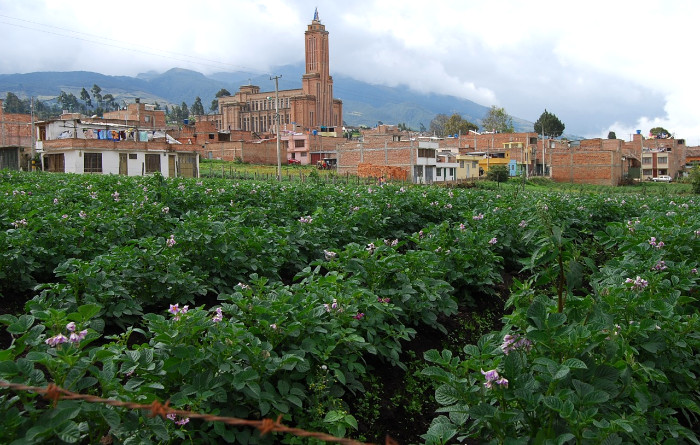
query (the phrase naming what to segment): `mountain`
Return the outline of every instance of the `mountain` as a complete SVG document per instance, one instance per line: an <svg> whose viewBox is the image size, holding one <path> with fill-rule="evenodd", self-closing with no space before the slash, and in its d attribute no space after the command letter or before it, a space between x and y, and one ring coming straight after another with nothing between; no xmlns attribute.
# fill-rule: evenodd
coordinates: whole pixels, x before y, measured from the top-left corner
<svg viewBox="0 0 700 445"><path fill-rule="evenodd" d="M164 105L193 104L196 97L200 97L207 110L216 93L223 88L234 94L241 85L252 84L260 86L263 91L274 91L274 84L270 74L243 72L221 72L208 75L186 69L174 68L162 73L154 72L140 73L136 77L122 76L111 76L87 71L61 72L40 72L21 74L0 74L0 99L10 91L21 98L36 97L41 100L50 101L64 91L79 97L83 87L90 93L94 84L101 88L101 94L112 94L119 103L139 97L143 102ZM471 101L451 96L418 93L405 86L389 87L361 82L348 77L336 75L334 79L334 96L343 101L343 116L346 124L352 126L366 125L371 127L380 122L391 124L403 123L417 130L422 125L428 128L432 119L438 114L449 114L458 113L471 122L477 123L490 108ZM280 90L300 88L304 66L299 64L276 68L273 74L279 76L279 86ZM533 123L513 116L515 131L532 131Z"/></svg>

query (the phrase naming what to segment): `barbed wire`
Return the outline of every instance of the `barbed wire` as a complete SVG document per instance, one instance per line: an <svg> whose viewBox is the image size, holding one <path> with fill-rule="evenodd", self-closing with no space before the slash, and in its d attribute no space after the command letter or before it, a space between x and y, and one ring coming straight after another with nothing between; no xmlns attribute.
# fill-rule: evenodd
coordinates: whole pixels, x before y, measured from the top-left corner
<svg viewBox="0 0 700 445"><path fill-rule="evenodd" d="M272 432L279 432L291 434L301 437L311 438L348 445L374 445L350 439L337 437L323 433L307 431L299 428L294 428L286 426L281 423L281 415L275 420L267 418L260 420L252 420L198 413L185 410L174 409L169 406L169 400L164 404L155 399L151 404L142 404L111 399L107 399L91 395L75 393L60 387L52 383L45 387L38 387L0 381L0 386L16 391L28 391L42 394L45 399L52 401L54 408L59 400L80 400L90 403L101 403L113 406L137 410L150 411L149 417L159 416L165 418L169 414L212 422L220 422L234 426L247 426L257 428L262 435ZM386 444L397 444L394 440L387 436Z"/></svg>

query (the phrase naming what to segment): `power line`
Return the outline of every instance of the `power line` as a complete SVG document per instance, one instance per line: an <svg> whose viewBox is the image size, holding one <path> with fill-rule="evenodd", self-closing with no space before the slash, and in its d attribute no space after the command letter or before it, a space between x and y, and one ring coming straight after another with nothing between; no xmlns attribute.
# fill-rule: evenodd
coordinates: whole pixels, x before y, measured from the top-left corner
<svg viewBox="0 0 700 445"><path fill-rule="evenodd" d="M1 18L27 23L28 25L2 20L0 22L9 25L17 27L73 39L114 48L122 50L184 62L195 63L215 68L231 68L262 75L268 73L254 68L233 64L177 52L144 46L134 47L132 43L73 30L68 28L64 28L0 14ZM39 27L44 27L49 29L43 29Z"/></svg>

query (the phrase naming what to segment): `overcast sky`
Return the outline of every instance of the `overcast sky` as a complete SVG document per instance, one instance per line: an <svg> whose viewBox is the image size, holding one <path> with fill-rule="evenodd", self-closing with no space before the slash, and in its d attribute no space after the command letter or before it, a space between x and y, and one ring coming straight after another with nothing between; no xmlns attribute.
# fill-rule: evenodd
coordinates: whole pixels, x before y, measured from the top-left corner
<svg viewBox="0 0 700 445"><path fill-rule="evenodd" d="M232 71L271 72L274 67L303 62L304 33L317 6L320 18L330 34L331 75L343 75L367 82L392 86L403 84L421 92L455 95L484 105L504 107L509 114L534 122L546 108L566 124L566 133L589 137L606 137L610 129L625 140L638 128L646 135L651 127L662 126L692 145L700 145L700 112L695 27L700 16L700 0L589 0L581 3L558 0L441 0L421 1L371 0L337 1L315 0L200 0L196 1L124 0L117 2L77 0L0 0L0 21L4 43L0 47L0 74L83 70L112 75L132 75L153 70L161 72L177 66L205 73ZM342 100L344 92L336 88L335 95Z"/></svg>

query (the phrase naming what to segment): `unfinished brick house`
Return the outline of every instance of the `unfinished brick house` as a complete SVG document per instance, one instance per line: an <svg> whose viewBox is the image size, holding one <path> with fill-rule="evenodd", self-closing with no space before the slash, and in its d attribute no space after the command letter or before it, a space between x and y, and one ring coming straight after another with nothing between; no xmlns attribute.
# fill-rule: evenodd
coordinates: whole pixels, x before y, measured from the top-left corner
<svg viewBox="0 0 700 445"><path fill-rule="evenodd" d="M3 107L3 100L0 99L0 169L6 169L15 170L32 168L32 158L33 154L32 139L32 118L30 114L5 113Z"/></svg>

